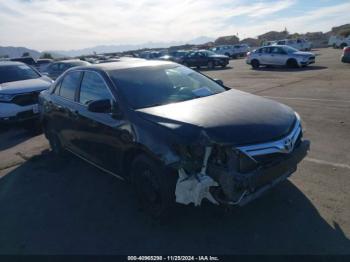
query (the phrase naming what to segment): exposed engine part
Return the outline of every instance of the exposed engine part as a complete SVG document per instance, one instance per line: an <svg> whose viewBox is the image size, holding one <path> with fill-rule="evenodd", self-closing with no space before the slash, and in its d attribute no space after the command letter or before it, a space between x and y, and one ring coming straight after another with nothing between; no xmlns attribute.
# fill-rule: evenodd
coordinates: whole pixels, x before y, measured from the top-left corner
<svg viewBox="0 0 350 262"><path fill-rule="evenodd" d="M212 147L206 147L205 153L202 166L200 173L188 176L183 168L179 169L179 177L176 186L175 194L176 196L176 202L187 205L193 202L195 206L199 206L204 198L206 198L211 202L215 204L219 204L213 197L209 191L210 187L215 187L219 185L209 176L206 174L208 160L212 151Z"/></svg>

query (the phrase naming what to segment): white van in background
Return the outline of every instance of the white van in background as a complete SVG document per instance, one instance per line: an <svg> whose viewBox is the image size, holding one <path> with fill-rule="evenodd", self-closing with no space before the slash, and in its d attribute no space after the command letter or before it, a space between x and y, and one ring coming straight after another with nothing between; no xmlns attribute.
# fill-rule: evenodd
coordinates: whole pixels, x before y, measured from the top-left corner
<svg viewBox="0 0 350 262"><path fill-rule="evenodd" d="M283 39L285 40L280 40L275 44L280 45L287 45L294 48L299 50L302 51L307 51L311 50L312 46L311 42L308 41L304 39Z"/></svg>

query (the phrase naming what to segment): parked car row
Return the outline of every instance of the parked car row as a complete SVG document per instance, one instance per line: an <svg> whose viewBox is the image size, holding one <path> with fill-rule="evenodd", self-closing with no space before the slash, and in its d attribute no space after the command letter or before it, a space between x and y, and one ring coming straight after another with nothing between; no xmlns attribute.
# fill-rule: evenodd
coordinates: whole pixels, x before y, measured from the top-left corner
<svg viewBox="0 0 350 262"><path fill-rule="evenodd" d="M197 50L193 51L178 51L172 52L168 55L163 56L156 60L162 60L175 62L190 67L194 67L198 68L205 67L212 69L218 67L225 68L229 63L229 57L225 55L221 55L209 50Z"/></svg>

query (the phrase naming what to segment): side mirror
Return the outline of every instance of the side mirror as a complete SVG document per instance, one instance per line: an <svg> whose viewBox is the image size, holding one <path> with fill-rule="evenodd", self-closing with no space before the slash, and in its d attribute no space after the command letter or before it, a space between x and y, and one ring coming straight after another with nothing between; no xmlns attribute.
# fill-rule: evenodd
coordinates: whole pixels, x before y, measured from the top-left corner
<svg viewBox="0 0 350 262"><path fill-rule="evenodd" d="M218 79L214 79L214 81L218 84L222 86L224 85L224 82L222 80Z"/></svg>
<svg viewBox="0 0 350 262"><path fill-rule="evenodd" d="M99 100L93 101L88 104L88 111L96 113L111 113L112 111L112 105L110 100L109 99L105 99L103 100Z"/></svg>

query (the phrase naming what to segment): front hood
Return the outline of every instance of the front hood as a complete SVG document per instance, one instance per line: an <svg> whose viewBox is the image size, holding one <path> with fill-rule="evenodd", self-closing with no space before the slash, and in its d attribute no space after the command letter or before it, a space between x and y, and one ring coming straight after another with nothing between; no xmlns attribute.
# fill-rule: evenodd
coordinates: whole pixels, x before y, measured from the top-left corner
<svg viewBox="0 0 350 262"><path fill-rule="evenodd" d="M41 91L49 88L51 84L51 83L48 78L44 77L40 77L42 78L33 79L4 83L0 84L0 92L3 94L15 94L31 92L37 91Z"/></svg>
<svg viewBox="0 0 350 262"><path fill-rule="evenodd" d="M278 139L288 134L294 125L296 118L294 111L290 108L277 102L236 90L232 90L215 95L196 99L183 102L149 108L141 109L136 111L141 117L170 129L181 137L192 136L186 140L192 140L199 139L204 133L210 142L235 145L245 145L266 142Z"/></svg>
<svg viewBox="0 0 350 262"><path fill-rule="evenodd" d="M314 56L316 55L310 52L306 52L298 51L293 53L294 55L307 56Z"/></svg>

